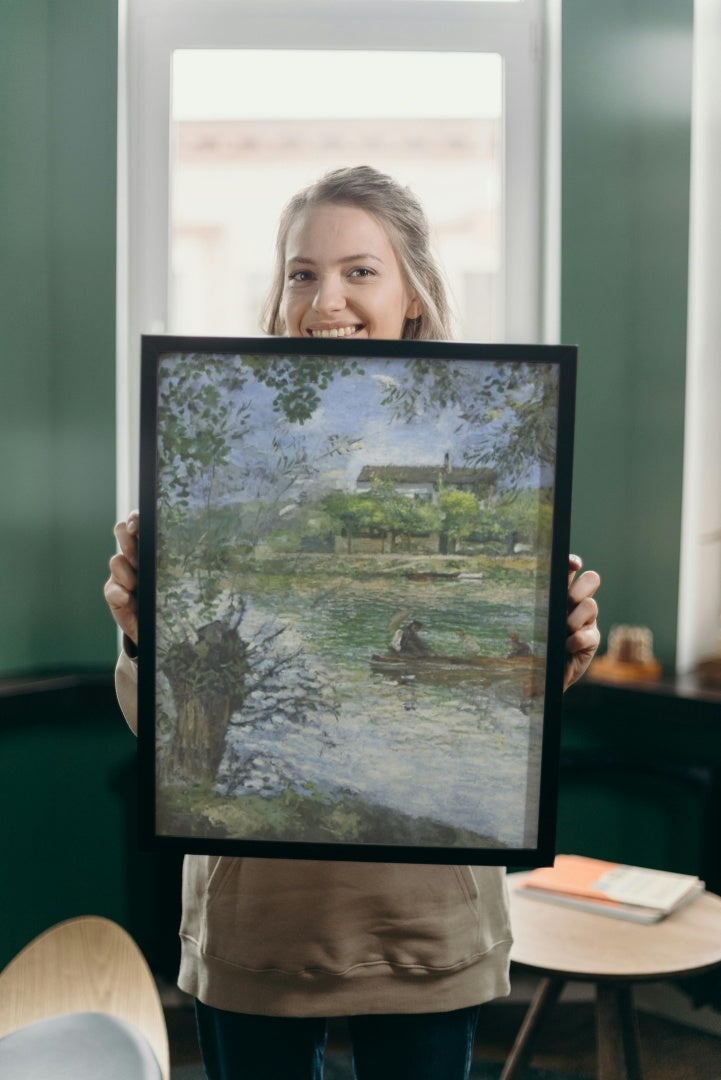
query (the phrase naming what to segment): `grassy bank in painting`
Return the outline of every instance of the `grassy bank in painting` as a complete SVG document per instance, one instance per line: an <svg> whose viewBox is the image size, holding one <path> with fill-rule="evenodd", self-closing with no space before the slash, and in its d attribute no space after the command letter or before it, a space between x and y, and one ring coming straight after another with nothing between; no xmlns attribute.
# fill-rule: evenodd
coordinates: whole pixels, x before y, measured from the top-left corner
<svg viewBox="0 0 721 1080"><path fill-rule="evenodd" d="M243 681L228 717L222 759L212 782L164 771L158 792L160 832L170 835L220 835L248 839L473 847L529 846L527 805L540 764L545 622L539 603L536 560L530 557L290 554L251 558L236 557L213 587L242 600ZM417 618L430 653L467 662L379 672L372 658L386 653L398 618ZM166 723L160 725L159 758L173 735L177 705L159 684ZM538 656L507 663L511 632L531 643ZM212 713L212 693L198 706ZM157 669L168 667L161 652Z"/></svg>
<svg viewBox="0 0 721 1080"><path fill-rule="evenodd" d="M209 786L199 785L195 788L182 790L167 788L161 791L157 811L165 835L214 839L260 839L271 842L300 842L324 844L358 844L377 843L382 835L384 844L391 846L418 845L419 826L425 839L425 846L483 848L502 848L492 837L482 836L470 830L458 829L430 820L420 821L400 811L371 805L351 792L341 793L342 801L330 807L322 794L299 795L289 791L271 800L256 795L230 800L219 795Z"/></svg>

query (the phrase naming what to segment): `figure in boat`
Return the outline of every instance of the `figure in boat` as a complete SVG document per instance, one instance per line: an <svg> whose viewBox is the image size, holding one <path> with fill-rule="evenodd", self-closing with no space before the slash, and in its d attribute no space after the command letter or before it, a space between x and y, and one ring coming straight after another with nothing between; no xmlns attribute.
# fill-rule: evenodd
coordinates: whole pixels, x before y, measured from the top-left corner
<svg viewBox="0 0 721 1080"><path fill-rule="evenodd" d="M508 658L514 658L532 655L532 650L529 644L521 640L517 632L513 631L510 635L511 646L508 654Z"/></svg>
<svg viewBox="0 0 721 1080"><path fill-rule="evenodd" d="M403 622L396 630L390 644L390 648L397 654L403 656L422 656L431 654L428 646L418 634L423 625L417 618L411 617Z"/></svg>

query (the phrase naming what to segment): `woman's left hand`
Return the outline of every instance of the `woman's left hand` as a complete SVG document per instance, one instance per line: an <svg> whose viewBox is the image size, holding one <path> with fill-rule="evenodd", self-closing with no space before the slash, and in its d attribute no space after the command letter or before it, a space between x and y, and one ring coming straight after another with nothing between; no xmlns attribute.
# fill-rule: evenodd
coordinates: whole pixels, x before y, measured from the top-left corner
<svg viewBox="0 0 721 1080"><path fill-rule="evenodd" d="M567 654L563 687L564 691L580 679L590 665L600 642L600 633L597 626L598 607L594 596L601 583L600 576L594 571L586 571L576 578L577 573L582 569L582 560L577 555L570 555L568 577L568 606L566 650Z"/></svg>

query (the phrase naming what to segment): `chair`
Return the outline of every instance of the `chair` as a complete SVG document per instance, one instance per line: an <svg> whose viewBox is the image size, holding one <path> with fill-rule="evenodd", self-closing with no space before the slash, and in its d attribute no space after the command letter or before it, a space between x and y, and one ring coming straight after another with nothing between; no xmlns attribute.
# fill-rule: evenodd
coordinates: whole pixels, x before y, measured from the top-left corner
<svg viewBox="0 0 721 1080"><path fill-rule="evenodd" d="M105 917L85 916L58 923L34 939L0 972L0 1075L19 1080L87 1080L102 1076L104 1080L170 1080L168 1040L164 1014L154 979L139 948L125 930Z"/></svg>

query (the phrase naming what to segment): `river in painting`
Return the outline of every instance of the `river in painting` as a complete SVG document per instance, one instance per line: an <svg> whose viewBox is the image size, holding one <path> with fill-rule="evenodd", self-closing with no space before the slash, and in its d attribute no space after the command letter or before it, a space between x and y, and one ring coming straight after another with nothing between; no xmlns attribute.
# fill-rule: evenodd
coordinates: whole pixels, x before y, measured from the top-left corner
<svg viewBox="0 0 721 1080"><path fill-rule="evenodd" d="M234 577L232 589L243 596L246 607L239 634L251 642L271 625L282 631L277 640L297 659L283 667L285 686L265 699L257 689L231 719L226 750L208 817L223 825L220 834L243 839L279 838L278 820L287 811L289 840L493 848L531 848L536 842L543 710L545 630L532 558L513 565L512 560L486 561L483 574L411 580L392 559L349 560L340 573L338 557L299 557L260 563ZM394 625L402 615L420 620L422 638L433 655L452 658L450 663L392 663L389 645ZM300 662L319 688L313 708L303 715L296 667ZM511 631L530 644L537 657L507 662ZM335 830L325 829L319 807L334 819ZM477 657L496 658L479 666Z"/></svg>

